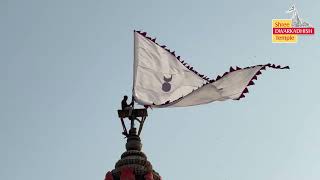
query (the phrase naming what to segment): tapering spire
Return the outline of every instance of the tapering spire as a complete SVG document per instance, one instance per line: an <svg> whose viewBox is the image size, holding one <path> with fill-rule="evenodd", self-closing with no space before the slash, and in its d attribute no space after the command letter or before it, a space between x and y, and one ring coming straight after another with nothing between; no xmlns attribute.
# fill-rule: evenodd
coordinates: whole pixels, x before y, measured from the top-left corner
<svg viewBox="0 0 320 180"><path fill-rule="evenodd" d="M133 119L136 119L140 124L139 131L133 126L130 127L129 132L123 132L126 136L127 140L125 147L126 147L126 151L121 155L121 159L116 162L115 167L112 171L109 171L106 175L105 180L161 180L160 176L157 172L153 170L151 163L147 160L147 156L141 151L142 147L140 136L141 131L142 127L144 121L147 116L147 109L133 109L131 113L127 112L130 110L119 110L118 113L121 120L122 125L124 125L123 129L126 129L124 121L126 117L132 122ZM140 120L137 118L143 118Z"/></svg>

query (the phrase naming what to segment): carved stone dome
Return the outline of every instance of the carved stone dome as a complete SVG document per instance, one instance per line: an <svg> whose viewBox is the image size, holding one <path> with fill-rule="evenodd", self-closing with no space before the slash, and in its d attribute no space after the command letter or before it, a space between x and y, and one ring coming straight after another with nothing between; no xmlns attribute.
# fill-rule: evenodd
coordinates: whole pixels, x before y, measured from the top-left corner
<svg viewBox="0 0 320 180"><path fill-rule="evenodd" d="M153 168L151 164L148 160L146 155L141 151L142 146L140 137L137 135L136 130L135 128L131 128L127 136L126 151L121 155L121 159L116 162L115 167L116 168L111 171L109 171L106 175L105 180L161 180L160 176L157 172L153 170Z"/></svg>

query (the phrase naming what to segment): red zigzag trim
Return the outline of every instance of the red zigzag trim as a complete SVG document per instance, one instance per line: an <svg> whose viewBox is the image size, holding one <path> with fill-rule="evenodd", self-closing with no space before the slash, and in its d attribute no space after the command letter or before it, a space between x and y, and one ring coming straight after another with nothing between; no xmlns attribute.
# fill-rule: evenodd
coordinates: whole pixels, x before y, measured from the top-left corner
<svg viewBox="0 0 320 180"><path fill-rule="evenodd" d="M257 80L257 76L262 74L261 72L262 70L266 70L266 67L277 69L290 69L290 67L288 66L282 67L279 65L272 64L268 63L269 64L262 65L258 65L245 68L243 69L251 68L259 66L262 66L258 72L254 75L240 95L239 98L235 99L236 100L240 100L240 99L245 97L244 93L249 93L248 88L248 86L255 85L254 80ZM231 66L230 70L232 68Z"/></svg>

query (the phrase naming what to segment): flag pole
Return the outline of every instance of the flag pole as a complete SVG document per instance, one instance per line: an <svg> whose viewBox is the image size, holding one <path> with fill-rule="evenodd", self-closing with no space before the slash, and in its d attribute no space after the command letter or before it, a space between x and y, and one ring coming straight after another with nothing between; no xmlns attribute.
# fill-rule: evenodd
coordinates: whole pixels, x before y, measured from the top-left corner
<svg viewBox="0 0 320 180"><path fill-rule="evenodd" d="M134 88L135 74L135 52L134 48L135 44L135 29L133 32L134 41L133 50L134 54L133 67L133 77L132 92L132 99L131 97L132 110L134 110L134 103L135 105L134 98L134 94L133 96L134 92ZM128 119L132 120L131 121L131 129L135 128L134 127L134 121L135 117L132 117Z"/></svg>
<svg viewBox="0 0 320 180"><path fill-rule="evenodd" d="M134 98L134 88L135 74L135 55L136 57L135 50L135 29L133 32L133 38L134 36L133 40L134 38L133 49L134 58L133 63L133 77L132 92L132 101L131 99L132 105L133 110L134 108L134 103L135 105Z"/></svg>
<svg viewBox="0 0 320 180"><path fill-rule="evenodd" d="M134 110L134 96L132 94L131 104L132 102L132 107Z"/></svg>

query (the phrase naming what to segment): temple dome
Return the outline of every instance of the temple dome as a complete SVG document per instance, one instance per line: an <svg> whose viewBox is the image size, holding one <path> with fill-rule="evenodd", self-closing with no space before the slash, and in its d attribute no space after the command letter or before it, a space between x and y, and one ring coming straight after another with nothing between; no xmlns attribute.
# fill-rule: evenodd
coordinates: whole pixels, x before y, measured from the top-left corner
<svg viewBox="0 0 320 180"><path fill-rule="evenodd" d="M120 160L117 161L113 170L109 171L106 175L105 180L161 180L160 176L157 172L153 170L153 168L151 164L148 160L146 155L141 151L142 146L140 137L137 135L136 130L135 128L131 128L127 137L126 150L121 156Z"/></svg>

